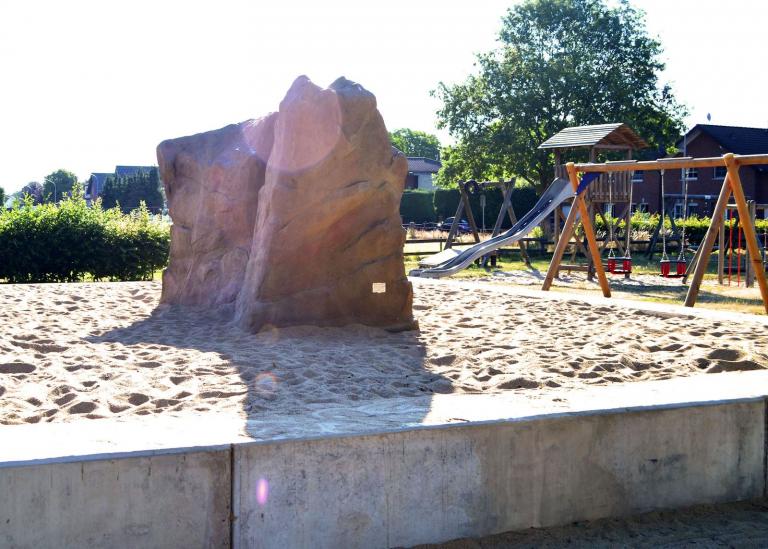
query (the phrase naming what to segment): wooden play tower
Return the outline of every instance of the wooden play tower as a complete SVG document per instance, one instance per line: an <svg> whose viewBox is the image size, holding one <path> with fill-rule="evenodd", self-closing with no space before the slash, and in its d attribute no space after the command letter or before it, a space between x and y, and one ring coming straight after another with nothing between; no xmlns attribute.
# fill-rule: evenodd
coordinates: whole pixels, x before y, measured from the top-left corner
<svg viewBox="0 0 768 549"><path fill-rule="evenodd" d="M555 159L555 177L569 179L564 162L568 161L567 157L578 155L592 163L602 160L632 160L633 151L648 147L647 143L627 125L622 123L606 124L565 128L540 145L539 149L552 151ZM623 241L618 238L617 224L625 219L625 227L629 227L632 210L633 171L602 173L598 179L591 184L585 195L587 210L591 221L600 218L608 229L600 247L601 251L613 247L618 255L625 256L629 251L631 231L625 231ZM595 267L591 254L587 251L586 235L575 238L570 264L562 264L559 269L573 271L586 271L590 279L594 277ZM562 228L567 216L565 210L570 209L571 205L557 207L554 213L554 223L552 229L553 239L556 246L562 234ZM575 265L574 260L579 251L588 259L587 265ZM613 215L610 220L605 214L607 209L612 209Z"/></svg>

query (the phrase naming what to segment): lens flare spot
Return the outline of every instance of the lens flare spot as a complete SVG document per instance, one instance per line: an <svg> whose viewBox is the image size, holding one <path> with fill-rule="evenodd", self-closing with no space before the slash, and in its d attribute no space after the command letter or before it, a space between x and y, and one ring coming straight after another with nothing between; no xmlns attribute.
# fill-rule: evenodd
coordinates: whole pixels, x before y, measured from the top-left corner
<svg viewBox="0 0 768 549"><path fill-rule="evenodd" d="M263 506L267 503L269 491L269 485L267 480L263 478L259 478L257 482L256 489L256 498L259 505Z"/></svg>
<svg viewBox="0 0 768 549"><path fill-rule="evenodd" d="M275 375L269 372L258 374L253 382L253 390L256 395L264 399L271 400L276 399L278 388L278 381Z"/></svg>

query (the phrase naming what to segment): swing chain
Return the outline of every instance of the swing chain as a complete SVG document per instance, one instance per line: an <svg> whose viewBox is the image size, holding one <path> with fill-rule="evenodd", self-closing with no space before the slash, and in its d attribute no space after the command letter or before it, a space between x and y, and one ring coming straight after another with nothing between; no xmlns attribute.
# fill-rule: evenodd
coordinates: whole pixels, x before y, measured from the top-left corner
<svg viewBox="0 0 768 549"><path fill-rule="evenodd" d="M629 183L630 189L628 209L628 217L627 224L625 228L626 232L626 247L625 256L627 259L631 259L632 221L633 214L632 210L634 185L633 180L634 176L634 172L630 172L629 177Z"/></svg>
<svg viewBox="0 0 768 549"><path fill-rule="evenodd" d="M688 213L687 209L688 195L688 180L686 170L685 168L682 169L683 181L683 188L684 198L683 209L684 207L683 216L683 226L681 235L680 248L678 256L678 260L685 261L685 243L687 219Z"/></svg>
<svg viewBox="0 0 768 549"><path fill-rule="evenodd" d="M608 243L609 247L609 251L608 258L615 258L614 247L615 243L614 238L614 222L612 212L613 212L612 189L614 181L614 175L612 172L608 181L609 191L609 195L610 213L607 214L606 220L609 226L609 239Z"/></svg>
<svg viewBox="0 0 768 549"><path fill-rule="evenodd" d="M665 170L660 170L661 178L661 200L662 204L661 219L660 221L661 225L660 229L662 234L662 250L663 248L662 257L662 261L668 261L669 259L667 254L666 241L666 229L664 225L665 220L666 216L666 212L665 185Z"/></svg>

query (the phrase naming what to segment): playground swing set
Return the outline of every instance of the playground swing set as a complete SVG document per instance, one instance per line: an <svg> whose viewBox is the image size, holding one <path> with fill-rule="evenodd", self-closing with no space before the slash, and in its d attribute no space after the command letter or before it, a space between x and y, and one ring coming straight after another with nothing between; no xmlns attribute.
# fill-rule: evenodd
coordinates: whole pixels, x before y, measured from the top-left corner
<svg viewBox="0 0 768 549"><path fill-rule="evenodd" d="M565 249L574 233L576 221L580 217L601 290L605 297L611 297L610 287L602 261L593 224L586 205L584 193L580 191L601 174L617 172L631 172L637 170L661 170L662 184L665 170L715 167L722 166L726 167L726 175L706 234L694 258L692 279L685 300L685 306L691 307L695 304L716 238L721 229L730 197L733 196L738 213L748 254L750 267L758 282L764 307L768 314L768 282L754 221L754 216L750 216L750 207L747 203L739 173L739 166L768 164L768 155L736 155L729 153L721 157L709 158L673 158L650 161L639 161L629 160L613 162L576 164L572 162L566 163L566 170L575 195L541 290L549 290L562 262ZM666 248L665 231L662 230L663 248L661 268L662 276L686 276L689 268L685 258L684 225L679 255L676 259L669 259ZM687 208L687 183L684 193L684 208ZM663 211L661 223L667 213Z"/></svg>

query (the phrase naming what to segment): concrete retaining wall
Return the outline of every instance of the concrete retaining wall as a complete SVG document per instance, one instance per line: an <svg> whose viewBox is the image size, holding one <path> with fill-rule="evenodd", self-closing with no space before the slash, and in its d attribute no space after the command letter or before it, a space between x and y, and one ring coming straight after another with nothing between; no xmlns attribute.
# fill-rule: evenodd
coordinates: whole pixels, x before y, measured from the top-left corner
<svg viewBox="0 0 768 549"><path fill-rule="evenodd" d="M110 460L63 462L41 465L0 468L0 548L55 548L186 547L228 547L230 543L230 451L194 452Z"/></svg>
<svg viewBox="0 0 768 549"><path fill-rule="evenodd" d="M235 442L227 449L156 450L156 455L100 458L96 455L59 459L41 465L0 459L0 547L228 547L386 547L445 541L449 539L697 504L748 499L764 496L766 483L766 402L763 397L735 401L658 407L645 410L606 410L385 430L378 434L328 435L314 439Z"/></svg>
<svg viewBox="0 0 768 549"><path fill-rule="evenodd" d="M765 485L765 403L757 402L627 413L588 415L506 423L460 426L348 438L324 439L297 443L240 445L234 451L239 464L240 487L235 534L240 547L259 548L298 547L376 547L405 546L604 517L625 515L649 510L762 497ZM270 490L264 499L265 482Z"/></svg>

